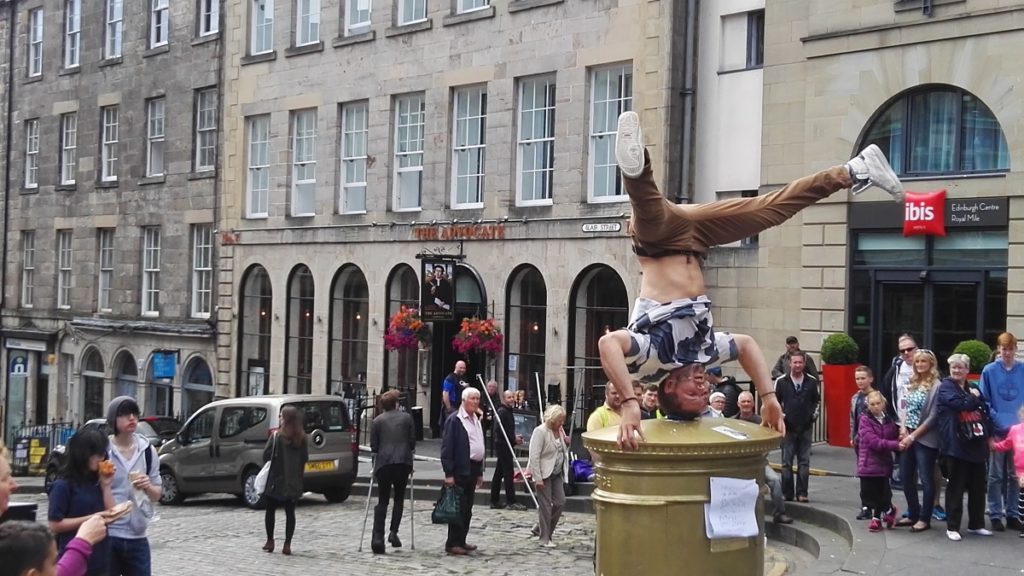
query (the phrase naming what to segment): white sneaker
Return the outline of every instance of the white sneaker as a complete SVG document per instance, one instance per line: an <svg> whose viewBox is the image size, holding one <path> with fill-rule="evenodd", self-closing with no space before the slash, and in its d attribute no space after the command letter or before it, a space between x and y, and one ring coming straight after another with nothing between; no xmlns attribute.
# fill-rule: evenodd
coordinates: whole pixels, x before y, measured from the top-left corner
<svg viewBox="0 0 1024 576"><path fill-rule="evenodd" d="M960 533L955 531L947 530L946 533L947 538L952 541L961 541L962 537Z"/></svg>
<svg viewBox="0 0 1024 576"><path fill-rule="evenodd" d="M876 144L871 144L856 157L850 160L846 165L850 172L851 176L855 181L852 192L858 194L873 185L887 192L897 201L902 201L904 194L903 186L882 152Z"/></svg>
<svg viewBox="0 0 1024 576"><path fill-rule="evenodd" d="M981 536L992 536L994 532L984 528L979 529L969 529L967 530L969 534Z"/></svg>
<svg viewBox="0 0 1024 576"><path fill-rule="evenodd" d="M640 176L644 169L645 161L643 139L638 115L632 111L628 111L621 114L618 119L615 153L616 161L620 170L625 177L634 178Z"/></svg>
<svg viewBox="0 0 1024 576"><path fill-rule="evenodd" d="M549 542L541 543L540 545L541 547L548 548L556 548L557 546L554 542L548 541Z"/></svg>

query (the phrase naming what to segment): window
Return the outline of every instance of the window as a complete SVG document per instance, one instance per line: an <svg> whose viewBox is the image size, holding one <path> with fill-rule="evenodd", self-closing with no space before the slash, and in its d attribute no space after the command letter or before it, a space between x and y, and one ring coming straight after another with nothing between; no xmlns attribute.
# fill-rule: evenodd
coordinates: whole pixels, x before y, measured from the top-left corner
<svg viewBox="0 0 1024 576"><path fill-rule="evenodd" d="M69 309L71 301L72 269L72 230L57 230L58 261L57 296L57 307L61 309Z"/></svg>
<svg viewBox="0 0 1024 576"><path fill-rule="evenodd" d="M344 213L364 213L366 209L366 185L368 121L368 103L359 103L347 104L342 107L341 167L342 175L341 197L339 201L339 212Z"/></svg>
<svg viewBox="0 0 1024 576"><path fill-rule="evenodd" d="M26 120L25 169L25 177L24 184L26 188L38 188L38 165L39 143L39 119Z"/></svg>
<svg viewBox="0 0 1024 576"><path fill-rule="evenodd" d="M345 35L350 36L368 32L370 27L371 5L371 0L345 0Z"/></svg>
<svg viewBox="0 0 1024 576"><path fill-rule="evenodd" d="M169 0L151 0L150 37L149 47L151 48L166 45L168 41L169 29Z"/></svg>
<svg viewBox="0 0 1024 576"><path fill-rule="evenodd" d="M201 172L215 169L216 155L217 123L217 94L215 88L198 91L196 102L196 130L195 153L195 172Z"/></svg>
<svg viewBox="0 0 1024 576"><path fill-rule="evenodd" d="M247 407L234 407L224 408L221 415L220 438L227 438L239 435L267 419L267 409L259 407Z"/></svg>
<svg viewBox="0 0 1024 576"><path fill-rule="evenodd" d="M239 362L238 369L239 378L236 391L236 396L250 396L270 393L267 380L270 363L270 353L273 322L273 295L269 276L264 268L256 265L246 271L242 280L242 297L238 321L240 327L237 346L240 351L238 355Z"/></svg>
<svg viewBox="0 0 1024 576"><path fill-rule="evenodd" d="M29 11L28 58L28 75L31 77L42 75L43 55L43 8L37 8Z"/></svg>
<svg viewBox="0 0 1024 576"><path fill-rule="evenodd" d="M105 182L117 181L117 175L119 117L117 105L101 108L102 114L101 172L101 180Z"/></svg>
<svg viewBox="0 0 1024 576"><path fill-rule="evenodd" d="M930 176L948 174L965 174L1009 171L1010 165L1007 143L998 121L988 107L974 95L951 86L931 86L925 89L910 91L877 113L861 143L861 148L870 144L877 144L899 176Z"/></svg>
<svg viewBox="0 0 1024 576"><path fill-rule="evenodd" d="M517 169L517 205L550 204L553 183L554 163L555 79L552 75L543 77L525 79L520 82Z"/></svg>
<svg viewBox="0 0 1024 576"><path fill-rule="evenodd" d="M747 13L747 34L746 69L763 68L764 58L765 10L759 10Z"/></svg>
<svg viewBox="0 0 1024 576"><path fill-rule="evenodd" d="M77 113L68 113L61 116L60 183L66 185L75 184L76 180L77 164Z"/></svg>
<svg viewBox="0 0 1024 576"><path fill-rule="evenodd" d="M97 307L99 312L112 312L111 293L114 268L114 240L115 228L100 228L98 232L98 257L99 263L97 298Z"/></svg>
<svg viewBox="0 0 1024 576"><path fill-rule="evenodd" d="M259 54L271 52L273 48L274 0L252 0L251 28L250 37L250 54Z"/></svg>
<svg viewBox="0 0 1024 576"><path fill-rule="evenodd" d="M487 92L485 87L474 87L455 90L454 107L452 166L452 207L477 208L483 207L483 189L485 170Z"/></svg>
<svg viewBox="0 0 1024 576"><path fill-rule="evenodd" d="M365 276L359 268L353 265L345 265L336 276L332 292L330 312L330 342L328 363L330 375L328 393L336 393L365 391L367 372L367 358L370 320L368 303L369 299L368 287Z"/></svg>
<svg viewBox="0 0 1024 576"><path fill-rule="evenodd" d="M510 368L507 378L515 377L518 382L533 382L533 373L543 373L545 364L546 352L547 289L543 276L536 268L528 265L515 270L509 279L506 302L506 359L511 356L516 356L515 363L506 363Z"/></svg>
<svg viewBox="0 0 1024 576"><path fill-rule="evenodd" d="M65 6L65 36L64 67L71 68L79 66L80 62L81 18L81 0L67 0Z"/></svg>
<svg viewBox="0 0 1024 576"><path fill-rule="evenodd" d="M189 443L195 443L201 441L207 441L211 439L214 427L216 409L212 408L197 415L190 421L185 429L180 434L187 439Z"/></svg>
<svg viewBox="0 0 1024 576"><path fill-rule="evenodd" d="M397 22L399 26L415 23L426 20L426 0L397 0L398 4L398 18Z"/></svg>
<svg viewBox="0 0 1024 576"><path fill-rule="evenodd" d="M144 240L143 245L142 315L159 316L159 298L160 290L159 285L160 263L160 227L147 227L143 229Z"/></svg>
<svg viewBox="0 0 1024 576"><path fill-rule="evenodd" d="M311 216L315 214L316 171L316 110L301 110L293 113L293 149L292 216Z"/></svg>
<svg viewBox="0 0 1024 576"><path fill-rule="evenodd" d="M457 13L464 13L483 9L489 7L489 0L458 0L457 5Z"/></svg>
<svg viewBox="0 0 1024 576"><path fill-rule="evenodd" d="M297 28L295 36L295 42L297 46L312 44L319 42L320 37L319 33L320 19L320 0L296 0L297 4L297 16L296 20Z"/></svg>
<svg viewBox="0 0 1024 576"><path fill-rule="evenodd" d="M34 289L35 251L35 231L30 230L22 232L22 245L23 251L22 272L21 295L21 306L25 308L29 308L33 307Z"/></svg>
<svg viewBox="0 0 1024 576"><path fill-rule="evenodd" d="M249 141L248 150L247 207L247 218L268 217L269 197L269 147L270 115L264 115L251 117L248 121L248 137Z"/></svg>
<svg viewBox="0 0 1024 576"><path fill-rule="evenodd" d="M122 0L106 0L106 20L104 58L116 58L122 55L123 13L123 7Z"/></svg>
<svg viewBox="0 0 1024 576"><path fill-rule="evenodd" d="M313 312L315 295L313 278L309 268L300 264L293 272L289 281L288 294L287 322L285 392L291 394L307 394L311 392L312 379L313 335L314 316Z"/></svg>
<svg viewBox="0 0 1024 576"><path fill-rule="evenodd" d="M395 154L394 163L395 168L394 181L394 210L419 210L421 205L424 140L425 102L423 94L415 94L397 98L395 110L396 116Z"/></svg>
<svg viewBox="0 0 1024 576"><path fill-rule="evenodd" d="M213 268L212 263L213 251L213 227L209 224L193 225L192 292L191 298L192 304L192 317L207 318L211 315L212 304Z"/></svg>
<svg viewBox="0 0 1024 576"><path fill-rule="evenodd" d="M147 108L147 148L146 152L147 164L146 175L150 177L164 175L165 129L165 121L166 115L164 98L157 98L149 101Z"/></svg>
<svg viewBox="0 0 1024 576"><path fill-rule="evenodd" d="M205 36L217 33L219 30L219 8L220 0L199 0L199 8L197 12L199 20L198 31L200 36Z"/></svg>
<svg viewBox="0 0 1024 576"><path fill-rule="evenodd" d="M632 110L632 71L629 65L593 70L591 74L591 110L589 155L589 201L594 202L627 200L614 154L617 129L617 119L622 112Z"/></svg>

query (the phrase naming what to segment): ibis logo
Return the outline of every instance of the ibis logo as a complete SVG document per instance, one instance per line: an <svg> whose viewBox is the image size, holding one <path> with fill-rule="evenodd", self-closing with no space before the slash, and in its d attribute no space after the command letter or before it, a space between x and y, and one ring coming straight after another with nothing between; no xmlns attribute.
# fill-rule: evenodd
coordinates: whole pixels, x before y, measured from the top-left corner
<svg viewBox="0 0 1024 576"><path fill-rule="evenodd" d="M934 192L927 193L905 192L904 218L904 236L921 235L945 236L945 189Z"/></svg>

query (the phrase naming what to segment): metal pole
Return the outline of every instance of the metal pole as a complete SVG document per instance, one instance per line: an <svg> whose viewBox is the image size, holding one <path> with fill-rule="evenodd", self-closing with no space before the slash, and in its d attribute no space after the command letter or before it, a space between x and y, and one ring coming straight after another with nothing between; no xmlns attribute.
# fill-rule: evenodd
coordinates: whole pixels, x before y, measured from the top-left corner
<svg viewBox="0 0 1024 576"><path fill-rule="evenodd" d="M524 471L515 454L507 432L501 424L499 419L498 426L502 431L502 434L513 460L522 477L527 490L536 507L539 508L539 505ZM487 398L492 411L497 415L496 407L493 405L493 401L488 394L484 394ZM483 383L481 376L476 374L482 385Z"/></svg>
<svg viewBox="0 0 1024 576"><path fill-rule="evenodd" d="M374 455L371 461L371 473L368 493L367 496L361 535L358 551L362 552L365 535L365 531L373 488L374 476L374 467L376 455Z"/></svg>
<svg viewBox="0 0 1024 576"><path fill-rule="evenodd" d="M540 410L540 414L543 415L544 411L544 396L542 387L539 378L539 373L535 371L535 381L538 392L538 402Z"/></svg>
<svg viewBox="0 0 1024 576"><path fill-rule="evenodd" d="M414 470L410 472L410 518L411 540L411 549L415 551L415 526L414 513L415 505L414 488L415 484L414 477Z"/></svg>

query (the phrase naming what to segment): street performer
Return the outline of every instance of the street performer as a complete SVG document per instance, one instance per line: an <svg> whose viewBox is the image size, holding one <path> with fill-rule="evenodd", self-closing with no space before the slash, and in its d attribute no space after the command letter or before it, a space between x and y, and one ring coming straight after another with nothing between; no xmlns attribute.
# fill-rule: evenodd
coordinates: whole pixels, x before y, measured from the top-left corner
<svg viewBox="0 0 1024 576"><path fill-rule="evenodd" d="M850 188L856 195L873 184L902 201L903 188L881 151L872 144L844 165L836 166L795 181L769 194L695 205L671 203L657 188L641 133L638 115L630 111L619 116L615 154L634 211L628 228L641 268L641 286L628 327L603 335L599 343L602 368L623 398L618 442L621 447L635 449L641 436L639 399L634 395L632 381L675 386L688 382L690 387L704 387L704 378L670 378L668 384L663 383L672 372L693 364L713 366L736 359L755 384L762 402L762 417L764 424L784 433L783 413L773 391L768 367L760 348L750 336L714 331L710 301L705 294L702 265L710 247L751 237L792 217L798 211L840 190ZM695 401L670 417L693 419L705 408L695 400L704 397L701 390L691 390L683 393Z"/></svg>

